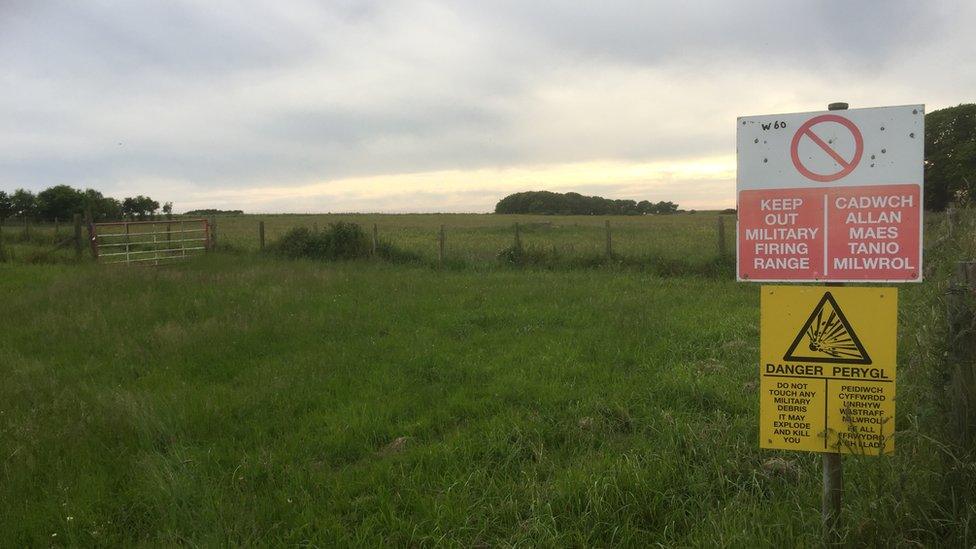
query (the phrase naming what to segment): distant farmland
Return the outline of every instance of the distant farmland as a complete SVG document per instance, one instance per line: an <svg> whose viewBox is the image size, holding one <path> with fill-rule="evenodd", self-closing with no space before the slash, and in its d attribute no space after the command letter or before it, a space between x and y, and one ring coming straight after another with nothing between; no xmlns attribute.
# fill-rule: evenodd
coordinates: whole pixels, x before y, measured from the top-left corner
<svg viewBox="0 0 976 549"><path fill-rule="evenodd" d="M285 215L254 215L217 217L220 241L242 249L255 250L258 246L258 221L265 221L267 242L274 241L291 228L299 226L324 228L326 224L339 220L355 222L370 231L375 223L380 238L432 260L437 258L439 226L445 225L446 257L472 264L494 263L500 251L514 243L514 224L519 223L523 246L556 251L569 256L601 255L605 253L606 239L605 221L610 220L613 252L622 256L637 257L649 255L666 259L689 261L705 261L717 255L717 225L719 217L724 218L727 250L732 254L734 239L734 216L720 215L714 211L689 214L630 216L575 216L464 214L413 214L393 215L369 214Z"/></svg>

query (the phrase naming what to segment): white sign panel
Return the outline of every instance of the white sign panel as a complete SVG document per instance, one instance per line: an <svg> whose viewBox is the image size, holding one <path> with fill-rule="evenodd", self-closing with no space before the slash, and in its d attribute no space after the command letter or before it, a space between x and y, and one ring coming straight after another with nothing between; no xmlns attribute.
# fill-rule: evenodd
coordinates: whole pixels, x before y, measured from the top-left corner
<svg viewBox="0 0 976 549"><path fill-rule="evenodd" d="M740 117L737 126L737 192L744 190L902 184L907 183L921 185L923 176L924 105L902 106Z"/></svg>
<svg viewBox="0 0 976 549"><path fill-rule="evenodd" d="M922 225L924 149L924 106L920 105L742 117L737 120L737 270L739 281L919 282L922 278Z"/></svg>

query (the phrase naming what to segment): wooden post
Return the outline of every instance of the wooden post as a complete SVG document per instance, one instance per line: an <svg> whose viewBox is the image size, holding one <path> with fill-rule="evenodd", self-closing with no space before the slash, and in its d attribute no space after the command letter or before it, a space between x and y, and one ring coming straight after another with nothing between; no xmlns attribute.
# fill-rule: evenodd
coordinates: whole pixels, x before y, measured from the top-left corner
<svg viewBox="0 0 976 549"><path fill-rule="evenodd" d="M54 227L55 235L57 238L60 234L60 224L59 220L56 216L54 222Z"/></svg>
<svg viewBox="0 0 976 549"><path fill-rule="evenodd" d="M378 248L378 233L377 224L374 223L372 230L372 239L371 254L374 258L377 254Z"/></svg>
<svg viewBox="0 0 976 549"><path fill-rule="evenodd" d="M159 266L159 248L157 240L157 226L155 222L154 222L151 229L152 237L153 259L154 259L153 264Z"/></svg>
<svg viewBox="0 0 976 549"><path fill-rule="evenodd" d="M80 259L82 255L82 217L80 213L75 213L73 219L74 236L76 257Z"/></svg>
<svg viewBox="0 0 976 549"><path fill-rule="evenodd" d="M259 225L258 229L259 235L259 249L263 251L265 248L265 222L263 221L259 221Z"/></svg>
<svg viewBox="0 0 976 549"><path fill-rule="evenodd" d="M216 249L217 239L217 231L216 216L211 216L209 220L209 251L212 251Z"/></svg>
<svg viewBox="0 0 976 549"><path fill-rule="evenodd" d="M968 261L956 262L952 278L946 293L948 336L947 355L950 374L950 393L953 429L960 437L974 431L976 416L976 400L973 396L976 392L976 368L973 364L973 321L972 298L976 281L976 262Z"/></svg>
<svg viewBox="0 0 976 549"><path fill-rule="evenodd" d="M724 220L723 216L719 215L717 222L717 239L718 253L720 257L725 258L727 251L726 242L726 238Z"/></svg>
<svg viewBox="0 0 976 549"><path fill-rule="evenodd" d="M29 218L26 214L24 217L24 240L28 240L30 237L30 222Z"/></svg>
<svg viewBox="0 0 976 549"><path fill-rule="evenodd" d="M98 257L97 227L94 222L91 208L86 208L85 213L85 223L88 229L88 235L90 251L93 259L97 261Z"/></svg>
<svg viewBox="0 0 976 549"><path fill-rule="evenodd" d="M958 261L955 266L949 287L946 291L946 310L948 329L948 356L951 366L957 366L967 362L970 351L970 340L967 333L972 322L969 307L969 294L976 283L976 262L968 261Z"/></svg>
<svg viewBox="0 0 976 549"><path fill-rule="evenodd" d="M519 223L516 222L514 226L515 245L515 249L520 252L522 249L522 245L520 236L520 232Z"/></svg>
<svg viewBox="0 0 976 549"><path fill-rule="evenodd" d="M822 517L823 535L825 543L829 545L837 542L839 537L840 511L842 506L843 484L843 478L841 457L840 453L823 453L823 482L822 505Z"/></svg>
<svg viewBox="0 0 976 549"><path fill-rule="evenodd" d="M954 213L954 209L951 205L946 208L945 212L946 224L947 229L946 230L948 238L951 238L953 233Z"/></svg>
<svg viewBox="0 0 976 549"><path fill-rule="evenodd" d="M823 471L822 478L823 487L822 492L822 534L824 543L830 545L839 542L843 493L843 472L841 454L832 452L823 452L822 457L822 467ZM838 102L827 105L829 110L847 110L848 103ZM827 283L826 286L844 286L844 283Z"/></svg>
<svg viewBox="0 0 976 549"><path fill-rule="evenodd" d="M445 234L444 225L442 224L439 231L439 252L438 256L440 265L443 266L445 258Z"/></svg>
<svg viewBox="0 0 976 549"><path fill-rule="evenodd" d="M612 240L610 224L610 220L605 220L606 244L606 248L605 252L607 260L612 258Z"/></svg>
<svg viewBox="0 0 976 549"><path fill-rule="evenodd" d="M130 226L129 222L124 224L125 234L125 259L127 265L130 261Z"/></svg>

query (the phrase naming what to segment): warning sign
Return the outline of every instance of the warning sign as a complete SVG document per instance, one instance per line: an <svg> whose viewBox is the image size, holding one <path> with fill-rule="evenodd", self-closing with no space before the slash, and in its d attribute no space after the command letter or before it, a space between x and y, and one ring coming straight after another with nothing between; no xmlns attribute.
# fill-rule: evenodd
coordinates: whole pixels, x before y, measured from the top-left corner
<svg viewBox="0 0 976 549"><path fill-rule="evenodd" d="M747 117L737 120L738 278L745 281L855 281L916 282L922 280L922 190L924 119L923 105Z"/></svg>
<svg viewBox="0 0 976 549"><path fill-rule="evenodd" d="M874 455L894 453L897 290L892 288L801 287L763 286L761 295L760 446L765 448Z"/></svg>
<svg viewBox="0 0 976 549"><path fill-rule="evenodd" d="M826 292L796 337L783 359L787 361L813 361L825 363L872 364L866 351L830 292Z"/></svg>

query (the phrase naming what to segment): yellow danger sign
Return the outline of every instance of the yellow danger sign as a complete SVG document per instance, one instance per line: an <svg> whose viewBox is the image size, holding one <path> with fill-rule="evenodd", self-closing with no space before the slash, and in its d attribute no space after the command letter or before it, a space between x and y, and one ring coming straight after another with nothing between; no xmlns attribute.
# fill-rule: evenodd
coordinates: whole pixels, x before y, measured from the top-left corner
<svg viewBox="0 0 976 549"><path fill-rule="evenodd" d="M875 455L894 453L897 311L897 288L786 286L763 286L761 295L760 444L762 448Z"/></svg>

